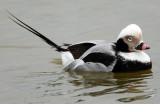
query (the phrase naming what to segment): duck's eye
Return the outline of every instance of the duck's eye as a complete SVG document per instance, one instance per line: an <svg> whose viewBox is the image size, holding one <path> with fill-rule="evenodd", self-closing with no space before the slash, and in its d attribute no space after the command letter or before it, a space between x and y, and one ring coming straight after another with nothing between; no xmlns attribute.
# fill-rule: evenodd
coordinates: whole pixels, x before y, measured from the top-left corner
<svg viewBox="0 0 160 104"><path fill-rule="evenodd" d="M132 41L132 37L128 37L128 41Z"/></svg>

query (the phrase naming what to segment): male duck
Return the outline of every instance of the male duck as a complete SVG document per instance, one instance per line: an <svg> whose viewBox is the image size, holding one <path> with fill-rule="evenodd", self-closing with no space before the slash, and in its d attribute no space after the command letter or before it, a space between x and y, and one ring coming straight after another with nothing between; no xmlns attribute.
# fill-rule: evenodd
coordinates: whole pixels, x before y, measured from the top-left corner
<svg viewBox="0 0 160 104"><path fill-rule="evenodd" d="M68 47L67 48L63 48L60 46L56 44L34 29L23 22L16 17L14 15L7 11L8 15L9 18L22 27L33 33L38 36L51 46L55 48L56 48L57 51L61 53L63 65L64 65L64 68L72 70L92 71L99 72L117 72L134 71L150 69L152 67L152 63L149 56L144 52L143 51L143 50L150 49L146 44L144 44L142 36L142 32L139 26L135 24L131 24L129 25L121 31L117 39L117 42L112 43L104 40L98 40L83 42L71 45L70 44L66 44L64 45Z"/></svg>

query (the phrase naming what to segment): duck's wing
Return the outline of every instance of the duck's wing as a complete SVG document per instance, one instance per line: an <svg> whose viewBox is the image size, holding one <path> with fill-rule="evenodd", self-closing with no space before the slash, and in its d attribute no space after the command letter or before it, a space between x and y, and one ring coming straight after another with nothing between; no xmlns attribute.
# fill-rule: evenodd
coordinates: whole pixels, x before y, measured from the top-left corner
<svg viewBox="0 0 160 104"><path fill-rule="evenodd" d="M115 45L111 43L109 44L102 44L96 45L87 50L79 59L75 60L65 68L75 70L92 71L103 71L107 72L112 71L114 66L116 62L116 54L115 49L114 51Z"/></svg>
<svg viewBox="0 0 160 104"><path fill-rule="evenodd" d="M116 51L113 49L115 49L115 45L112 43L109 43L105 44L100 44L93 47L84 53L81 57L82 60L83 58L84 62L90 62L101 63L105 65L105 66L109 66L115 59L116 55Z"/></svg>
<svg viewBox="0 0 160 104"><path fill-rule="evenodd" d="M103 40L92 40L94 41L89 41L78 43L73 45L69 45L68 48L68 49L72 54L75 59L77 59L81 57L87 50L96 45L101 44L107 43L107 41Z"/></svg>
<svg viewBox="0 0 160 104"><path fill-rule="evenodd" d="M77 59L72 62L67 66L64 68L72 70L85 71L100 72L111 72L113 69L116 63L116 58L114 56L106 54L98 53L94 53L90 54L83 59Z"/></svg>

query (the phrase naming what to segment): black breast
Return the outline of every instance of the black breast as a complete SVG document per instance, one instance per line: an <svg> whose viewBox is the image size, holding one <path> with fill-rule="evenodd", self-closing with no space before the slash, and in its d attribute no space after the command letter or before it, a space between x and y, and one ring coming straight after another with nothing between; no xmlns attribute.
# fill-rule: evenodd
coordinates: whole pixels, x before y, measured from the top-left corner
<svg viewBox="0 0 160 104"><path fill-rule="evenodd" d="M136 61L130 61L126 60L120 56L118 56L117 59L118 59L116 64L113 70L113 72L122 72L137 71L151 69L152 65L152 63L151 62L145 63L140 62Z"/></svg>

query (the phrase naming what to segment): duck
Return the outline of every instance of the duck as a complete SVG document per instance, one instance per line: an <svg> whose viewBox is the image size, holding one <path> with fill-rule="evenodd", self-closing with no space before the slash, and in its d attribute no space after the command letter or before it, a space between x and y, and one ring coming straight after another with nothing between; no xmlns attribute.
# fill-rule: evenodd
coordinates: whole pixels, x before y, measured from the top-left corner
<svg viewBox="0 0 160 104"><path fill-rule="evenodd" d="M137 71L151 69L152 67L152 63L150 57L143 51L151 48L145 44L143 40L141 28L138 25L134 24L130 24L123 29L121 31L118 36L116 41L114 42L109 42L106 40L96 40L80 42L75 44L68 44L64 43L63 45L58 45L30 26L23 22L11 13L10 12L6 10L7 11L7 15L12 21L31 32L35 35L41 38L41 39L52 47L56 49L56 51L60 53L62 59L62 63L65 69L76 71L80 71L99 72L122 72Z"/></svg>

